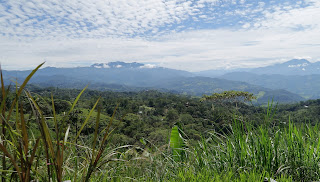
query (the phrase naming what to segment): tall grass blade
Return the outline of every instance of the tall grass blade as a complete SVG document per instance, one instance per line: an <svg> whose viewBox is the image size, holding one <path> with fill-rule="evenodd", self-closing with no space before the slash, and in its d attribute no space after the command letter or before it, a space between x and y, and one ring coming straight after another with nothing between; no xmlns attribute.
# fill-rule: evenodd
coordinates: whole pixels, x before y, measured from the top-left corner
<svg viewBox="0 0 320 182"><path fill-rule="evenodd" d="M114 119L116 111L119 105L118 103L116 107L114 110L112 117L111 117L105 133L102 141L100 145L100 148L98 153L95 158L95 159L93 158L89 165L88 171L85 177L84 181L87 182L88 182L92 173L96 168L101 157L106 147L105 148L106 141L110 133L109 131ZM97 114L100 115L100 113Z"/></svg>
<svg viewBox="0 0 320 182"><path fill-rule="evenodd" d="M17 163L16 162L15 158L11 155L10 154L5 147L1 144L0 145L0 149L4 154L6 156L9 158L12 164L16 170L18 174L20 181L23 181L22 174L21 176L21 171Z"/></svg>
<svg viewBox="0 0 320 182"><path fill-rule="evenodd" d="M119 105L117 105L114 110L112 117L111 117L108 125L105 132L102 142L101 141L100 151L103 151L104 147L104 143L105 143L108 137L110 132L109 131L114 119L116 111Z"/></svg>
<svg viewBox="0 0 320 182"><path fill-rule="evenodd" d="M56 135L58 141L58 132L59 132L57 120L56 114L54 101L52 92L51 94L51 98L52 106L53 116L55 127ZM58 144L57 146L59 146Z"/></svg>
<svg viewBox="0 0 320 182"><path fill-rule="evenodd" d="M77 134L75 138L76 141L77 139L81 133L83 129L89 120L94 110L99 102L101 97L99 98L98 99L93 107L87 116L85 121L84 121Z"/></svg>
<svg viewBox="0 0 320 182"><path fill-rule="evenodd" d="M20 109L21 125L21 130L23 142L24 152L27 157L28 151L28 145L29 143L28 138L28 134L25 121L23 111L22 104Z"/></svg>
<svg viewBox="0 0 320 182"><path fill-rule="evenodd" d="M70 125L69 124L65 134L64 140L64 144L68 143L67 142L67 140L69 133L70 129Z"/></svg>
<svg viewBox="0 0 320 182"><path fill-rule="evenodd" d="M95 150L97 141L97 137L99 128L100 116L101 108L99 107L98 109L96 121L94 136L93 140L92 153L92 160L93 162L93 158L95 155Z"/></svg>
<svg viewBox="0 0 320 182"><path fill-rule="evenodd" d="M12 101L11 109L10 107L8 115L7 117L7 121L10 117L12 112L16 102L17 102L17 100L20 96L20 95L24 88L31 78L36 72L45 62L44 62L38 66L28 75L21 86L20 86L16 96L13 102Z"/></svg>
<svg viewBox="0 0 320 182"><path fill-rule="evenodd" d="M28 97L32 102L34 106L36 109L38 117L40 124L40 130L44 133L42 133L45 140L44 140L49 150L50 154L54 160L54 158L55 158L53 146L51 137L48 126L47 125L45 121L45 119L40 108L34 99L29 92L26 92L28 96Z"/></svg>
<svg viewBox="0 0 320 182"><path fill-rule="evenodd" d="M71 113L73 110L78 101L83 93L88 87L88 84L79 94L76 98L72 105L70 110L69 111L67 115L71 114Z"/></svg>
<svg viewBox="0 0 320 182"><path fill-rule="evenodd" d="M2 99L2 100L1 104L0 109L2 116L1 118L0 116L0 120L2 128L2 134L0 136L2 136L2 138L5 138L6 132L5 128L5 124L2 118L5 118L5 108L7 95L5 91L5 87L3 77L1 66L0 67L1 81ZM4 170L2 172L2 178L1 176L2 182L5 182L6 170L6 158L4 154L2 157L2 167ZM3 141L2 144L5 148L6 147L6 143L4 139Z"/></svg>
<svg viewBox="0 0 320 182"><path fill-rule="evenodd" d="M39 137L36 141L35 146L33 148L29 161L27 170L26 181L29 181L30 177L30 175L32 164L34 160L37 149L39 145L40 139Z"/></svg>

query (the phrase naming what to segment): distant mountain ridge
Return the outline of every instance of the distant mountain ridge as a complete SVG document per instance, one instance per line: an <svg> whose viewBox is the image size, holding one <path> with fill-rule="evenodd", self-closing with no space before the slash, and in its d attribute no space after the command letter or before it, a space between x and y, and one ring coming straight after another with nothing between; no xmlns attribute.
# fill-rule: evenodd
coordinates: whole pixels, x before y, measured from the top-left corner
<svg viewBox="0 0 320 182"><path fill-rule="evenodd" d="M284 89L293 93L299 94L305 98L311 99L315 99L320 98L320 74L306 75L282 75L278 74L268 75L267 74L261 75L253 73L243 72L231 72L233 73L228 73L218 78L220 78L235 81L244 81L251 84L261 86L272 89Z"/></svg>
<svg viewBox="0 0 320 182"><path fill-rule="evenodd" d="M312 63L305 59L294 59L287 62L273 65L271 66L256 68L248 72L259 74L261 75L264 74L272 74L291 75L305 75L320 74L320 62L318 62Z"/></svg>
<svg viewBox="0 0 320 182"><path fill-rule="evenodd" d="M41 77L56 76L63 76L68 79L72 79L86 81L91 83L95 82L107 84L115 84L131 86L136 87L145 87L154 85L163 80L178 77L189 77L194 75L190 72L160 67L152 67L148 64L136 63L113 62L109 63L96 63L88 67L62 68L48 67L38 70L36 74L32 80L41 80ZM4 71L9 78L13 77L23 79L32 71L28 71Z"/></svg>
<svg viewBox="0 0 320 182"><path fill-rule="evenodd" d="M292 93L298 94L306 99L316 99L320 98L320 62L312 63L305 59L294 59L286 62L264 67L250 69L246 68L245 69L225 70L211 70L195 73L195 74L209 77L214 78L218 78L225 79L233 81L239 81L271 89L281 90L286 90Z"/></svg>
<svg viewBox="0 0 320 182"><path fill-rule="evenodd" d="M295 102L303 100L305 99L297 94L282 89L271 89L261 85L256 85L242 81L232 81L221 78L213 78L197 76L195 74L185 71L159 67L152 65L139 63L135 62L131 63L119 62L111 62L107 63L96 63L88 67L64 68L47 67L39 70L29 82L33 84L44 87L50 87L48 86L67 88L82 88L89 83L91 89L121 91L138 91L146 89L154 89L162 91L200 96L204 94L210 95L214 92L221 92L227 90L235 90L251 92L259 96L258 102L266 102L274 98L280 102ZM9 80L9 78L17 78L20 82L32 71L4 71L5 80Z"/></svg>
<svg viewBox="0 0 320 182"><path fill-rule="evenodd" d="M217 70L209 70L197 72L194 74L200 76L214 77L218 77L228 73L237 72L244 72L253 73L261 75L269 75L273 74L288 75L305 75L320 74L320 62L318 62L312 63L305 59L292 59L292 60L282 63L275 64L270 66L254 68L243 68L228 70L223 69Z"/></svg>

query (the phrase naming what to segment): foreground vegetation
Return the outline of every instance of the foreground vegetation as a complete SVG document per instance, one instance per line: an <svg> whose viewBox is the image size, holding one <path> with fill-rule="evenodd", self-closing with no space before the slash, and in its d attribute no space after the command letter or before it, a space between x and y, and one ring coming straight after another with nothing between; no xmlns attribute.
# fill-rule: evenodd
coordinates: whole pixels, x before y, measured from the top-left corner
<svg viewBox="0 0 320 182"><path fill-rule="evenodd" d="M1 113L0 166L1 177L2 181L29 181L33 180L46 181L64 181L68 180L77 181L261 181L273 179L277 181L316 181L320 179L320 127L317 123L319 116L319 101L310 101L292 105L275 106L271 104L266 107L255 107L244 103L220 102L209 101L200 103L199 98L185 97L151 91L146 91L138 93L125 93L103 92L88 90L76 90L52 88L41 89L33 87L25 89L28 81L41 65L22 83L15 88L5 87L2 83L0 109Z"/></svg>

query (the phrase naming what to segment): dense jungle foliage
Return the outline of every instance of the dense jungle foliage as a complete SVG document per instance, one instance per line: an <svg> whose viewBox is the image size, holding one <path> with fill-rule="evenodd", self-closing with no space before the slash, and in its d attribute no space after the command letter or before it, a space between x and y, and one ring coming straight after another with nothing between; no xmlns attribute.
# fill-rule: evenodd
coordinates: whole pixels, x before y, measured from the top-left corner
<svg viewBox="0 0 320 182"><path fill-rule="evenodd" d="M171 129L175 124L179 125L189 139L194 140L198 140L202 137L208 136L208 132L215 130L218 131L223 129L228 126L235 117L244 121L249 121L255 125L260 125L264 118L266 113L266 106L257 106L250 103L239 102L236 107L236 102L206 101L201 101L201 97L184 96L160 92L152 90L137 92L113 92L105 91L87 90L81 97L75 110L70 114L70 125L76 129L76 125L82 123L88 111L92 108L99 96L101 96L100 105L103 119L101 124L107 121L112 114L117 104L119 104L113 126L115 130L113 133L114 144L140 144L140 139L144 138L157 145L162 145L168 142ZM281 104L273 103L275 110L275 125L290 120L295 123L309 123L313 125L319 122L320 114L320 99L300 102L295 104ZM42 111L50 117L52 110L50 105L51 93L54 95L56 112L61 115L72 106L71 104L81 90L72 89L46 88L41 88L31 87L32 92L39 101ZM94 129L94 116L84 130L84 134L90 134ZM25 103L26 111L31 113L31 108Z"/></svg>
<svg viewBox="0 0 320 182"><path fill-rule="evenodd" d="M153 90L137 92L113 92L105 91L87 90L81 97L75 109L68 118L72 129L76 130L84 120L89 111L94 105L97 99L101 96L100 104L102 120L100 124L104 126L110 118L117 104L119 104L113 125L114 129L112 139L112 144L141 144L139 139L144 138L158 146L168 143L171 129L175 124L179 125L189 140L198 140L202 137L206 137L210 131L223 131L231 122L236 117L244 121L249 121L256 125L260 125L264 118L266 113L266 106L256 106L249 103L240 102L236 107L236 102L206 101L201 101L200 97L185 96L159 92ZM276 124L283 122L287 122L289 118L295 123L306 122L312 124L316 124L320 117L320 100L311 100L293 104L279 104L273 103L276 108L275 116ZM30 88L45 115L52 116L51 99L51 93L53 93L55 101L56 114L63 115L65 111L69 110L73 101L81 90L72 89L46 88ZM93 133L95 117L93 116L82 132L89 135ZM29 104L24 104L25 112L31 114L32 111ZM49 125L53 127L53 124L49 122Z"/></svg>

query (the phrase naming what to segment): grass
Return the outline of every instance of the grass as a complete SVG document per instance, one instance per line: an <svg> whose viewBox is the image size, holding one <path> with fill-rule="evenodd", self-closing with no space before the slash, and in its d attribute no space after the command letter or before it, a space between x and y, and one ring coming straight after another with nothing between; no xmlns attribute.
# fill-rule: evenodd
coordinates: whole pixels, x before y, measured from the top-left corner
<svg viewBox="0 0 320 182"><path fill-rule="evenodd" d="M73 181L89 181L91 176L104 161L106 145L110 132L110 127L113 121L115 110L113 115L110 119L109 123L102 133L98 133L100 118L100 108L97 112L93 142L92 147L79 146L77 140L90 118L99 102L100 97L96 102L79 129L76 134L70 135L70 127L67 123L68 116L71 114L82 94L86 88L84 88L76 98L67 114L58 121L55 111L53 95L52 98L52 116L55 126L53 132L48 126L47 119L44 115L37 102L33 97L31 93L23 89L35 73L43 64L33 70L25 80L22 85L16 84L16 88L15 97L11 103L7 110L6 104L10 89L5 90L2 73L1 76L2 99L0 108L1 114L1 130L2 128L0 148L2 160L1 167L1 177L2 181L10 180L29 181L33 179L40 179L43 181L63 181L66 177L66 170L73 171ZM31 128L30 121L26 122L22 102L20 104L20 98L23 93L30 103L33 113L33 118L29 118L37 123L38 129ZM34 136L33 130L40 130L40 136ZM73 155L81 152L85 155ZM102 135L98 143L99 135ZM69 146L69 151L67 151L67 146ZM69 166L73 166L72 170ZM80 169L78 166L82 166Z"/></svg>
<svg viewBox="0 0 320 182"><path fill-rule="evenodd" d="M230 131L224 134L213 132L210 137L200 141L195 145L189 145L184 149L187 157L183 160L177 161L173 154L167 147L155 149L148 155L139 154L137 151L123 154L123 159L128 159L128 155L133 155L130 160L126 160L114 163L110 163L107 171L103 177L91 178L95 181L133 181L134 178L137 181L262 181L265 179L274 179L277 181L316 181L320 179L319 160L320 155L319 151L320 141L319 126L311 126L307 124L296 126L292 123L282 126L275 126L270 123L253 129L247 122L247 129L244 129L242 122L235 121L230 126ZM145 150L151 151L151 148Z"/></svg>
<svg viewBox="0 0 320 182"><path fill-rule="evenodd" d="M249 122L245 123L235 120L229 126L229 131L225 133L212 132L211 137L203 139L194 145L189 144L184 148L186 157L180 161L176 159L174 153L172 153L165 147L161 149L155 149L149 156L142 159L127 161L109 168L117 168L109 173L105 179L107 181L114 179L122 179L119 181L130 181L135 178L138 181L263 181L265 178L280 181L318 181L320 178L320 129L319 125L313 126L306 124L296 125L289 120L286 124L278 125L273 122L273 110L268 108L264 123L258 127L254 127ZM177 131L175 126L172 131ZM114 176L114 178L109 177Z"/></svg>
<svg viewBox="0 0 320 182"><path fill-rule="evenodd" d="M297 125L289 121L285 124L274 123L274 110L272 105L268 106L264 120L260 126L256 126L249 122L234 120L227 128L226 132L212 131L209 137L203 138L196 143L190 143L180 137L181 132L176 125L172 130L171 142L163 146L158 146L146 140L142 140L142 146L108 146L108 138L112 132L111 127L116 109L111 117L102 115L99 106L99 98L92 109L83 113L87 115L77 131L73 131L67 121L68 115L72 112L85 89L80 93L73 103L71 109L63 116L58 116L55 112L53 95L51 100L51 104L53 113L51 118L44 117L40 108L30 92L23 89L34 73L42 66L40 64L27 78L21 86L17 84L15 94L10 106L7 106L7 97L10 89L5 89L1 73L2 99L0 107L1 133L0 145L1 157L0 169L2 181L29 181L33 180L46 181L63 181L67 180L78 181L194 181L261 181L273 179L277 181L318 181L320 177L320 125L312 126L308 124ZM22 107L21 96L27 97L33 110L33 115L25 115ZM93 134L84 136L82 131L89 122L95 128ZM108 124L101 125L100 119L109 119ZM183 153L183 158L179 156Z"/></svg>
<svg viewBox="0 0 320 182"><path fill-rule="evenodd" d="M137 152L133 154L136 158L118 163L110 164L104 178L92 178L96 181L104 180L105 181L132 181L132 179L139 181L262 181L266 178L278 181L316 181L320 179L319 152L319 126L315 126L303 125L298 127L289 122L286 126L273 126L253 128L247 125L247 132L240 122L235 121L230 127L230 132L225 134L217 133L212 133L211 137L202 140L195 145L190 145L185 148L187 158L177 161L167 148L159 149L147 156L137 159L138 156L143 156Z"/></svg>

